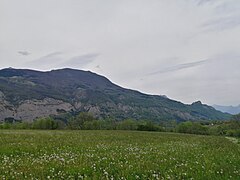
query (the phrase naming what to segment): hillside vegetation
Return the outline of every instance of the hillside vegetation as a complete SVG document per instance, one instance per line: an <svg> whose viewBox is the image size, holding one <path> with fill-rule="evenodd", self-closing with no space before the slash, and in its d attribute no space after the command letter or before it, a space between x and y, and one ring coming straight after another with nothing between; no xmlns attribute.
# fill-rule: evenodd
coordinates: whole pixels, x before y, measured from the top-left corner
<svg viewBox="0 0 240 180"><path fill-rule="evenodd" d="M0 71L0 120L7 118L13 118L17 120L31 121L40 117L46 117L50 115L58 115L62 113L70 112L74 113L81 112L90 112L100 119L112 118L119 120L130 118L138 120L145 119L158 122L172 120L182 121L187 120L222 120L229 119L231 115L217 111L213 108L203 104L199 101L189 105L169 99L164 96L150 95L144 94L136 91L123 88L114 84L104 77L88 71L84 71L69 69L54 70L47 72L42 72L30 70L10 69L4 69Z"/></svg>

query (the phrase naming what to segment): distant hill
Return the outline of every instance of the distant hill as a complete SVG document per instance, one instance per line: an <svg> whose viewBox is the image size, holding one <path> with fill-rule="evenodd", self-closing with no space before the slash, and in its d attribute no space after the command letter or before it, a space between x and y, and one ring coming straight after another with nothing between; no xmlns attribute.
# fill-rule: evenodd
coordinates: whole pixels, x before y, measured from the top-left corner
<svg viewBox="0 0 240 180"><path fill-rule="evenodd" d="M191 120L224 120L230 118L230 115L216 110L212 107L201 103L200 101L189 105L184 104L180 102L169 99L164 96L144 94L140 92L123 88L113 83L104 77L88 71L69 69L63 69L44 72L22 69L11 69L0 70L0 120L11 118L30 121L38 117L42 117L51 115L55 115L67 112L76 112L85 111L90 112L100 118L106 118L111 117L120 120L127 118L142 119L147 119L157 121L178 120L176 121Z"/></svg>
<svg viewBox="0 0 240 180"><path fill-rule="evenodd" d="M236 106L225 106L217 105L213 105L213 106L215 109L225 113L227 113L235 115L240 113L240 105Z"/></svg>

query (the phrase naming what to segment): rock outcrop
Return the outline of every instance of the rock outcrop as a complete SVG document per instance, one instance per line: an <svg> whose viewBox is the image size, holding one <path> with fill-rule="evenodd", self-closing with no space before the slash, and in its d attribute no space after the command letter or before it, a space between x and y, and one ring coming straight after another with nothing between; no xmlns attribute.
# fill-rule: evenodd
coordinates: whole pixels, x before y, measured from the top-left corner
<svg viewBox="0 0 240 180"><path fill-rule="evenodd" d="M72 111L75 109L71 104L64 102L63 101L50 98L46 98L42 100L26 100L21 103L16 107L12 105L8 102L6 101L2 98L0 101L0 121L2 121L6 119L7 118L12 118L16 120L31 121L37 118L42 117L47 117L50 115L57 115L61 113L62 112L67 112Z"/></svg>

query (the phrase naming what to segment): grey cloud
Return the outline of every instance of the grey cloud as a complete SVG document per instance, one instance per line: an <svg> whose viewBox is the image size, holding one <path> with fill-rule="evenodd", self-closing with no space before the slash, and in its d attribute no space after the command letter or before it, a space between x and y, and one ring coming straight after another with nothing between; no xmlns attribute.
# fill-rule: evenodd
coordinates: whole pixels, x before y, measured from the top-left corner
<svg viewBox="0 0 240 180"><path fill-rule="evenodd" d="M58 52L53 52L43 56L39 58L32 61L30 61L24 64L24 65L32 67L36 67L46 69L53 68L68 67L81 68L86 65L94 61L100 54L96 53L91 53L72 57L62 52L56 51Z"/></svg>
<svg viewBox="0 0 240 180"><path fill-rule="evenodd" d="M18 53L24 56L27 56L31 54L32 53L30 53L27 51L18 51Z"/></svg>
<svg viewBox="0 0 240 180"><path fill-rule="evenodd" d="M196 3L200 6L213 1L214 0L200 0Z"/></svg>
<svg viewBox="0 0 240 180"><path fill-rule="evenodd" d="M221 18L207 22L203 24L202 25L201 27L206 31L219 31L227 29L234 28L240 25L240 16L235 16L237 17L227 17Z"/></svg>
<svg viewBox="0 0 240 180"><path fill-rule="evenodd" d="M194 62L188 63L180 64L173 66L162 69L148 74L149 75L154 75L158 74L171 72L178 71L180 70L194 67L199 66L208 62L210 60L203 60L201 61Z"/></svg>
<svg viewBox="0 0 240 180"><path fill-rule="evenodd" d="M64 53L57 51L55 52L53 52L46 55L40 58L41 59L52 58L60 55Z"/></svg>
<svg viewBox="0 0 240 180"><path fill-rule="evenodd" d="M43 56L37 59L24 63L25 66L33 67L44 68L54 68L51 66L53 66L59 63L62 59L61 55L64 53L58 51L57 52L53 52Z"/></svg>
<svg viewBox="0 0 240 180"><path fill-rule="evenodd" d="M75 67L81 68L82 67L94 61L100 54L96 53L89 53L91 54L87 54L73 57L68 60L63 62L63 63L60 64L60 66Z"/></svg>

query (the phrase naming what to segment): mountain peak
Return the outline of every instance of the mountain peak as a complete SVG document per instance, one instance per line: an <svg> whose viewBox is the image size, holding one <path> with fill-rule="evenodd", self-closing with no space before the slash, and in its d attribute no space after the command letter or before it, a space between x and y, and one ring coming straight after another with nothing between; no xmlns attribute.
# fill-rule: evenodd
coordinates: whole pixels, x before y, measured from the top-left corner
<svg viewBox="0 0 240 180"><path fill-rule="evenodd" d="M200 101L195 101L197 102L193 102L192 105L202 105L202 102Z"/></svg>

